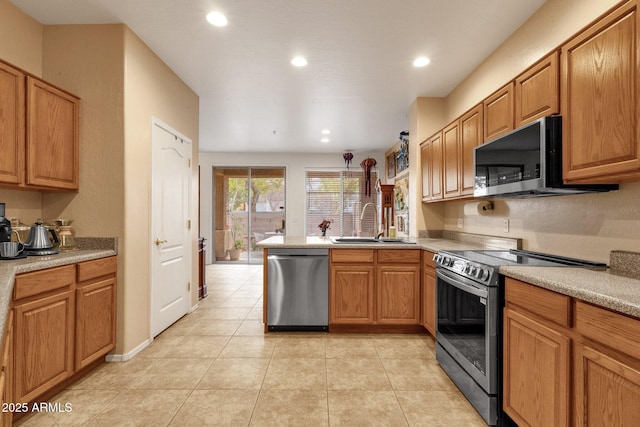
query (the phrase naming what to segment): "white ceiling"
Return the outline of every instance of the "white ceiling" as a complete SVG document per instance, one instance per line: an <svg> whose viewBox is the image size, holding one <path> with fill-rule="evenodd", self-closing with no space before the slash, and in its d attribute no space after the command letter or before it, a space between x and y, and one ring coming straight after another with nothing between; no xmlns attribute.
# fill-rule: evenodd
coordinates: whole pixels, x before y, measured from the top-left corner
<svg viewBox="0 0 640 427"><path fill-rule="evenodd" d="M327 152L385 150L398 141L399 133L408 128L407 109L417 96L445 96L543 4L543 0L143 0L10 0L42 24L125 23L200 96L200 151L266 152ZM228 17L229 25L223 28L212 27L205 19L207 12L222 11ZM310 64L303 69L290 66L290 58L297 55L306 56ZM426 68L416 69L410 63L419 55L428 56L432 62ZM330 143L321 143L321 129L331 129Z"/></svg>

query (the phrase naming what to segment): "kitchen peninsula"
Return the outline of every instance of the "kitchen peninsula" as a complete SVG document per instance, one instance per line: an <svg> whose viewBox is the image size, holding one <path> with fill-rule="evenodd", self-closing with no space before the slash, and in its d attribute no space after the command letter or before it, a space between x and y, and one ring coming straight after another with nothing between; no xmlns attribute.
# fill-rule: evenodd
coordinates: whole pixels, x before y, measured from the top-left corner
<svg viewBox="0 0 640 427"><path fill-rule="evenodd" d="M269 296L267 290L267 258L269 249L282 248L327 248L330 253L329 299L330 320L329 331L334 333L345 328L340 326L339 313L336 309L336 287L341 283L348 283L348 274L355 271L366 272L369 281L360 283L368 289L365 314L354 323L369 325L381 323L375 318L374 311L380 312L380 307L376 307L376 302L382 302L379 297L374 299L376 280L384 276L375 273L376 264L384 267L376 255L399 254L390 265L405 263L420 267L418 291L413 295L420 300L421 319L416 323L427 328L432 334L436 332L425 325L425 313L435 309L424 306L430 284L429 275L434 274L433 254L443 250L488 249L520 249L522 240L445 231L430 232L429 237L415 239L410 243L335 243L329 238L313 236L277 236L259 242L258 246L265 249L264 286L264 319L266 332L267 304ZM638 275L627 274L622 266L630 262L619 262L612 252L611 268L605 271L566 267L532 267L516 266L500 267L500 274L519 280L611 310L635 317L640 319L640 279ZM420 258L413 258L409 255L417 251ZM411 313L409 324L413 323L415 313ZM403 328L415 332L416 328Z"/></svg>

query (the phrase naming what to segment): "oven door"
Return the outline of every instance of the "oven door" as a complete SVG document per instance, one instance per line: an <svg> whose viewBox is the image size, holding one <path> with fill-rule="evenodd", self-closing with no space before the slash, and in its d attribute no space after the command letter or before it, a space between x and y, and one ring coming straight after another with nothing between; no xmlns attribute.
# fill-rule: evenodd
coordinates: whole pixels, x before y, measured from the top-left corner
<svg viewBox="0 0 640 427"><path fill-rule="evenodd" d="M498 340L498 327L497 323L499 312L497 287L488 287L442 268L437 268L437 321L436 340L453 359L489 394L496 394L498 390L497 378Z"/></svg>

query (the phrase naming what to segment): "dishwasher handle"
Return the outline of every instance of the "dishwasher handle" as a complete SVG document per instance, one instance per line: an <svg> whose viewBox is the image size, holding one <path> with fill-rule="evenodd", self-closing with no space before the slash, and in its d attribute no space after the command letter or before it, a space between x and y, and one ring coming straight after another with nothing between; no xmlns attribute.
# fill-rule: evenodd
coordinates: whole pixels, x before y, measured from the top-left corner
<svg viewBox="0 0 640 427"><path fill-rule="evenodd" d="M318 255L298 254L293 254L289 255L268 255L268 259L272 259L274 260L281 259L302 258L327 258L327 256L325 255Z"/></svg>

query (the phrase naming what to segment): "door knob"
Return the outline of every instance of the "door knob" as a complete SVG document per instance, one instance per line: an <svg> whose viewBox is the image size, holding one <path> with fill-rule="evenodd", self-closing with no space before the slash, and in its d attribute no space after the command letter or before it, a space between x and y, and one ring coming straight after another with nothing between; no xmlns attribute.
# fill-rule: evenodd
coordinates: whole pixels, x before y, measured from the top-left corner
<svg viewBox="0 0 640 427"><path fill-rule="evenodd" d="M167 243L167 240L156 239L155 242L156 245L158 246L162 244L163 243Z"/></svg>

